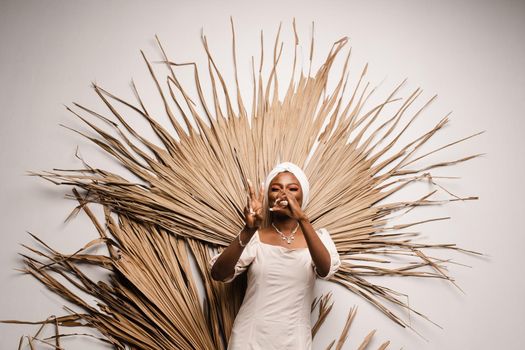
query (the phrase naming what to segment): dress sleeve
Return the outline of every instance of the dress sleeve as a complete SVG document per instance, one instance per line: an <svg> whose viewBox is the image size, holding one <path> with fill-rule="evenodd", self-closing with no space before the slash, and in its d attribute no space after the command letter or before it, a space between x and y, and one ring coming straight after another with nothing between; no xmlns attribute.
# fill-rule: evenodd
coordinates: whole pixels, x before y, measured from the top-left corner
<svg viewBox="0 0 525 350"><path fill-rule="evenodd" d="M325 277L320 276L315 265L312 260L312 265L316 274L316 276L324 280L329 280L336 272L339 268L341 264L339 254L329 232L324 228L319 229L319 236L324 245L328 251L330 256L330 268L328 273Z"/></svg>
<svg viewBox="0 0 525 350"><path fill-rule="evenodd" d="M221 282L228 283L232 281L239 275L245 271L253 261L255 259L257 247L257 233L255 233L250 240L246 245L234 268L234 274L229 276ZM211 270L215 262L222 253L222 252L212 255L212 257L209 261L209 266Z"/></svg>

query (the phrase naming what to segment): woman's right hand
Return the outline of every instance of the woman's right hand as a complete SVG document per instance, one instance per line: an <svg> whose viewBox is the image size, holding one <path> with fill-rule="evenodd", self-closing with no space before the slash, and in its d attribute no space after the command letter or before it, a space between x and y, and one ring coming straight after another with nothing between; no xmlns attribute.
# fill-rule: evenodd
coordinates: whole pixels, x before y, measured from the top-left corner
<svg viewBox="0 0 525 350"><path fill-rule="evenodd" d="M263 184L261 184L260 190L258 196L256 195L252 184L248 178L248 184L247 203L244 209L245 223L248 228L253 228L257 229L261 224L263 219L262 212L262 204L264 192Z"/></svg>

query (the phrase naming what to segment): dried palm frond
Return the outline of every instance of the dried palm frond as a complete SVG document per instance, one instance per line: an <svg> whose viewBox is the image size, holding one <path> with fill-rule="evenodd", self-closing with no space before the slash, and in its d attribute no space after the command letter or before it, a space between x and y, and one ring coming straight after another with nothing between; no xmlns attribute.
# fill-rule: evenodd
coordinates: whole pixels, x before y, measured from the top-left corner
<svg viewBox="0 0 525 350"><path fill-rule="evenodd" d="M381 102L369 107L369 101L375 90L364 83L367 65L363 70L350 95L346 98L350 52L345 57L341 73L334 88L327 92L329 73L349 40L345 37L334 43L324 62L313 76L300 71L297 79L296 57L299 41L294 22L295 46L292 74L283 99L279 98L278 64L281 58L280 27L275 40L270 74L265 81L262 74L263 58L262 32L260 62L257 74L253 63L253 96L249 115L242 99L238 79L234 29L232 21L235 91L229 90L203 34L202 41L208 61L208 75L211 82L212 100L205 99L197 65L193 63L178 64L169 59L157 39L169 75L161 80L146 55L142 53L173 131L162 125L150 113L133 83L137 104L123 100L94 83L93 89L110 112L110 118L78 104L67 109L93 129L94 136L74 130L97 145L123 165L139 182L85 163L82 169L29 172L57 184L75 186L86 191L83 197L75 192L75 197L91 218L108 250L108 256L95 256L81 253L65 256L49 248L47 252L33 251L51 260L51 265L26 257L26 270L55 292L83 309L74 321L96 327L115 348L123 348L125 344L142 349L175 348L224 349L246 283L241 277L228 286L210 279L206 264L214 246L227 246L243 225L242 213L247 178L259 184L271 168L281 160L296 163L305 170L311 184L310 203L305 211L315 228L325 227L329 230L344 263L332 280L367 300L402 327L410 326L388 302L427 318L408 306L396 292L367 280L366 276L406 276L443 278L453 282L443 268L447 261L428 256L424 249L437 248L474 253L449 244L421 244L414 241L417 233L401 231L406 228L443 218L433 218L388 227L391 214L453 201L478 199L453 195L436 182L431 170L456 164L475 158L478 154L424 166L416 166L423 158L481 134L477 133L422 154L423 147L450 121L447 115L423 134L402 143L414 121L435 97L407 117L421 93L418 88L406 98L396 98L404 81ZM389 197L404 190L409 184L426 181L451 195L447 200L430 200L437 189L417 199L386 203ZM87 262L110 270L111 284L95 283L86 277L76 265ZM98 308L88 304L55 279L50 272L58 273L78 288L100 300ZM130 113L142 117L158 137L161 145L147 139L128 123ZM193 69L198 96L190 96L176 74L181 67ZM207 302L201 306L189 262L189 254L194 256L204 285ZM90 212L86 203L100 203L105 210L108 235ZM398 268L381 267L394 255L405 256L406 265ZM107 129L98 126L87 117L103 120ZM72 324L69 315L55 320ZM109 213L115 213L120 221L116 224Z"/></svg>
<svg viewBox="0 0 525 350"><path fill-rule="evenodd" d="M116 223L106 209L106 226L109 232L99 231L100 238L85 245L82 249L71 255L61 254L33 235L36 240L45 247L45 252L25 246L47 262L25 255L25 272L31 274L51 290L84 311L76 312L66 307L70 314L62 317L52 317L40 322L32 322L42 325L35 335L21 338L20 345L26 337L31 347L35 340L60 349L60 338L68 336L59 332L59 326L66 327L88 326L97 329L104 336L96 338L112 345L117 349L123 349L127 346L140 349L224 349L235 316L243 296L238 293L238 282L226 285L211 280L207 265L209 257L205 245L199 241L168 234L165 230L156 228L148 223L140 224L121 215ZM312 332L313 337L328 315L333 305L330 293L312 302L312 313L319 304L319 315ZM113 271L109 284L101 281L95 281L82 272L80 266L87 263ZM189 263L190 250L197 263L198 270L204 283L206 296L204 306L200 303L195 283L197 279L192 273ZM111 256L83 254L85 250L97 243L106 244ZM45 324L55 325L55 336L43 339L38 337ZM97 306L89 305L74 289L86 293L97 300ZM84 205L84 209L97 228L102 228L88 206ZM337 349L346 341L346 335L340 337ZM348 318L353 319L356 311L353 307ZM8 319L5 323L28 323ZM348 321L342 334L347 334L349 326ZM76 197L81 201L80 195L74 190Z"/></svg>

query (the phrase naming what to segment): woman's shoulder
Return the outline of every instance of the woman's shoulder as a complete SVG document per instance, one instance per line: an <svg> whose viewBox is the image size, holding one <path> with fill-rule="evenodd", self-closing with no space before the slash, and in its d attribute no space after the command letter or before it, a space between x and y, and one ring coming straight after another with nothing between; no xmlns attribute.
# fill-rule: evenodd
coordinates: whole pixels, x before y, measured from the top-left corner
<svg viewBox="0 0 525 350"><path fill-rule="evenodd" d="M320 227L322 228L317 228L316 231L319 235L323 235L328 234L329 236L329 234L328 230L324 227Z"/></svg>
<svg viewBox="0 0 525 350"><path fill-rule="evenodd" d="M249 242L248 244L252 246L255 245L257 245L260 241L260 233L261 229L260 228L256 230L251 237Z"/></svg>
<svg viewBox="0 0 525 350"><path fill-rule="evenodd" d="M316 231L321 240L324 242L332 241L332 237L331 233L325 228L324 227L316 229Z"/></svg>

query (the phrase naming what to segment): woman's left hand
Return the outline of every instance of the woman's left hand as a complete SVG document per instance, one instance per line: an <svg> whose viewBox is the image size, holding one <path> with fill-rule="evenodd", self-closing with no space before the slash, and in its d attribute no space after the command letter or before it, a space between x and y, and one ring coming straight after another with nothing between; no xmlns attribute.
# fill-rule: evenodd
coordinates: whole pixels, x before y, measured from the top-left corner
<svg viewBox="0 0 525 350"><path fill-rule="evenodd" d="M284 194L279 197L279 202L269 209L273 212L281 213L299 221L306 217L299 203L291 191L287 189L284 189ZM284 200L289 203L285 206L278 204Z"/></svg>

